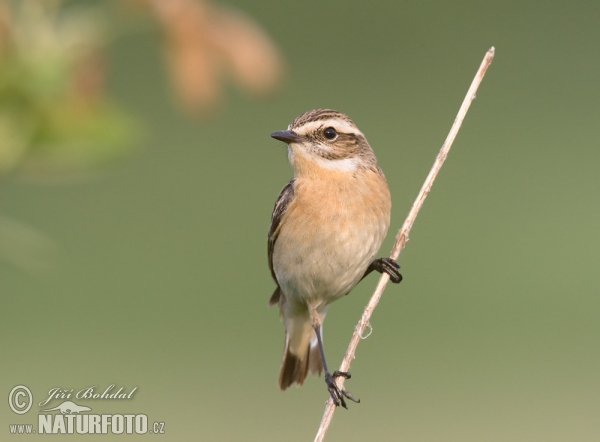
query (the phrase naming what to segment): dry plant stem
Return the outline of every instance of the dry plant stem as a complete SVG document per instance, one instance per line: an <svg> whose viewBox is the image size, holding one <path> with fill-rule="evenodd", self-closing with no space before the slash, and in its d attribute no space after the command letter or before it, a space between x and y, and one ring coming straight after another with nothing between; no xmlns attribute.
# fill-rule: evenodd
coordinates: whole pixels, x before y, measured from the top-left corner
<svg viewBox="0 0 600 442"><path fill-rule="evenodd" d="M465 97L447 137L407 217L398 234L390 255L391 259L397 259L408 240L408 236L416 217L424 202L438 173L444 162L466 114L487 69L491 63L494 56L495 50L493 46L486 54ZM383 272L374 291L354 331L348 348L339 369L344 372L349 370L350 364L355 357L355 351L365 329L368 325L371 316L380 299L389 279L389 275ZM314 442L321 442L324 438L336 408L331 398L329 398ZM341 390L345 380L342 376L337 383Z"/></svg>

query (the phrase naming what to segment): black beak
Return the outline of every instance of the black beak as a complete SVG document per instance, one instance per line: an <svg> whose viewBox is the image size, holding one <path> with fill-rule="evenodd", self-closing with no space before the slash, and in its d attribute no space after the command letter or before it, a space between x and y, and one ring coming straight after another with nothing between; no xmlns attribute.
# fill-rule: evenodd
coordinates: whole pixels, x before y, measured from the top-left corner
<svg viewBox="0 0 600 442"><path fill-rule="evenodd" d="M273 132L270 136L273 138L284 142L289 144L290 143L297 142L301 140L301 137L297 135L297 134L290 130L286 130L282 131Z"/></svg>

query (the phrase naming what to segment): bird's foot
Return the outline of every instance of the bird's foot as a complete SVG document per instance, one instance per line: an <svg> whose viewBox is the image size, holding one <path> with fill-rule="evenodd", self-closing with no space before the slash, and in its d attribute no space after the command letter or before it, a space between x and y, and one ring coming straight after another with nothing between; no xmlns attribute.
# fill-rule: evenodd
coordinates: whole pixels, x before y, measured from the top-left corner
<svg viewBox="0 0 600 442"><path fill-rule="evenodd" d="M353 395L344 389L340 389L337 385L335 381L337 377L343 377L346 379L350 379L352 375L348 372L342 372L337 370L332 374L327 372L325 375L325 380L328 390L335 405L338 406L340 405L347 409L347 406L344 398L349 399L359 404L360 400L353 397Z"/></svg>
<svg viewBox="0 0 600 442"><path fill-rule="evenodd" d="M403 278L398 270L400 266L395 260L387 257L377 259L371 264L372 268L380 273L386 273L390 276L390 280L394 283L400 283Z"/></svg>

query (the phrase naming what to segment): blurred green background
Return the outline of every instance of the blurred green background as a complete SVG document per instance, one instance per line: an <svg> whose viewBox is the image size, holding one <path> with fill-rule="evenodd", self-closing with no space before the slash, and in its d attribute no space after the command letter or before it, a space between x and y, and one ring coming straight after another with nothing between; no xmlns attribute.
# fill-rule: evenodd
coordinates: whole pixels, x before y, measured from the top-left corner
<svg viewBox="0 0 600 442"><path fill-rule="evenodd" d="M276 383L285 333L276 310L266 307L274 286L267 267L266 234L275 197L292 174L283 145L268 136L308 109L327 106L347 113L367 136L388 179L393 198L392 227L380 255L388 251L444 139L479 63L489 47L496 46L496 57L400 257L404 279L400 286L389 286L372 319L373 334L359 345L347 388L363 401L335 414L326 441L596 441L600 439L600 203L600 87L600 3L580 1L426 2L406 1L348 2L340 0L289 2L231 0L226 3L247 12L275 42L286 64L286 75L279 93L261 101L227 82L220 108L205 118L189 118L174 102L161 53L162 35L152 24L116 30L108 48L108 92L139 124L138 152L83 179L48 184L5 175L0 187L0 214L43 236L46 265L27 270L6 260L0 263L0 394L6 398L13 385L27 384L39 403L51 388L138 387L133 400L120 402L80 401L100 413L143 413L166 424L162 441L308 441L314 437L328 396L322 378L309 378L303 387L280 393ZM329 363L337 367L377 278L373 275L330 309L324 330ZM8 423L36 423L38 407L22 417L12 413L5 402L0 411L0 432L2 440L27 440L35 436L9 436ZM86 436L68 435L55 440L83 440Z"/></svg>

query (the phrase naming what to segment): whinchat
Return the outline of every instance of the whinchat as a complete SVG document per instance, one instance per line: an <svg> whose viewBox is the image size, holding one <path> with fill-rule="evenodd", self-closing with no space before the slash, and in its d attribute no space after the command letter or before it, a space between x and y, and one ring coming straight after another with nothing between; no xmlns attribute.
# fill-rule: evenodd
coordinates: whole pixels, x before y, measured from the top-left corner
<svg viewBox="0 0 600 442"><path fill-rule="evenodd" d="M319 374L324 370L327 387L335 404L346 407L344 397L355 400L350 393L337 387L335 379L340 376L350 378L350 373L336 371L332 374L328 371L322 341L322 325L329 304L350 292L360 280L374 270L388 273L392 282L399 283L402 279L397 262L389 258L374 259L387 233L390 221L391 199L388 185L374 153L363 134L345 114L329 109L317 109L305 113L294 120L286 130L272 133L271 137L287 143L289 160L295 175L279 194L273 211L268 236L268 258L270 270L277 286L269 301L270 305L279 304L286 331L284 353L278 381L279 387L283 390L295 383L301 385L309 372Z"/></svg>

